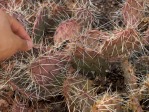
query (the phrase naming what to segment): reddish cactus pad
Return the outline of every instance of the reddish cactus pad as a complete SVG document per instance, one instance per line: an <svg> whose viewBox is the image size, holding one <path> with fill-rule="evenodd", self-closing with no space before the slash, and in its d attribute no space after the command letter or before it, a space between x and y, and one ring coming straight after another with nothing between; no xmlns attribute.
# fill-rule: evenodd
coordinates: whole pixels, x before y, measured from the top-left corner
<svg viewBox="0 0 149 112"><path fill-rule="evenodd" d="M66 61L64 56L56 55L54 56L50 54L51 55L41 57L37 59L34 63L31 64L31 74L35 82L41 85L44 85L49 84L53 81L57 79L55 78L60 74L62 69L65 67L64 62L65 61Z"/></svg>
<svg viewBox="0 0 149 112"><path fill-rule="evenodd" d="M127 27L132 27L137 26L139 21L140 21L143 16L142 11L143 11L143 7L144 3L143 5L143 0L126 0L126 2L124 6L123 7L123 12L122 10L124 21L125 22Z"/></svg>
<svg viewBox="0 0 149 112"><path fill-rule="evenodd" d="M81 28L78 22L74 19L69 19L71 20L67 20L61 23L58 27L55 34L54 38L54 42L55 44L59 44L66 40L73 41L71 40L75 40L74 39L79 33Z"/></svg>

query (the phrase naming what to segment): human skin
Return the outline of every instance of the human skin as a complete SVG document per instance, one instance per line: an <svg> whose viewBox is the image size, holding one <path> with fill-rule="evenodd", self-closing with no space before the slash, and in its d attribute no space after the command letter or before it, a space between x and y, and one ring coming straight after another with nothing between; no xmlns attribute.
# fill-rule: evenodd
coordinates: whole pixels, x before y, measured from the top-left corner
<svg viewBox="0 0 149 112"><path fill-rule="evenodd" d="M30 37L27 33L23 27L17 20L10 16L0 9L0 62L9 58L17 52L20 51L25 51L29 50L33 47L33 43Z"/></svg>

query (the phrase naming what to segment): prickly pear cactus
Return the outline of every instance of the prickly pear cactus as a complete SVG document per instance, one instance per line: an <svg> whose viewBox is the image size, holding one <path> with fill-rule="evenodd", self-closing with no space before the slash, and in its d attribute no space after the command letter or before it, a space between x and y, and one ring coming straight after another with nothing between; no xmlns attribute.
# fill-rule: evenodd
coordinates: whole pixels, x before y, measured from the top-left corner
<svg viewBox="0 0 149 112"><path fill-rule="evenodd" d="M81 26L80 25L77 21L78 20L72 19L68 19L70 20L67 20L61 23L56 30L54 37L54 41L55 45L59 45L63 42L69 40L67 41L71 42L76 39L79 34L81 30Z"/></svg>
<svg viewBox="0 0 149 112"><path fill-rule="evenodd" d="M65 78L65 75L67 71L67 67L69 67L68 61L69 63L69 58L68 56L61 53L61 54L57 52L56 54L51 51L47 51L47 53L45 54L39 54L42 55L37 57L39 58L34 58L32 55L32 59L25 60L25 62L21 61L23 62L18 61L14 63L13 69L12 71L8 73L8 77L12 76L14 78L8 78L9 82L10 85L16 90L22 93L24 96L33 100L36 99L40 100L41 99L47 99L47 101L50 96L55 96L58 94L60 94L61 89L60 89L62 85Z"/></svg>
<svg viewBox="0 0 149 112"><path fill-rule="evenodd" d="M111 94L107 93L105 93L105 95L104 93L102 97L101 95L98 99L94 104L92 108L92 112L113 112L111 111L118 112L124 112L124 110L122 108L122 101L123 101L121 97L116 93Z"/></svg>
<svg viewBox="0 0 149 112"><path fill-rule="evenodd" d="M95 93L94 95L95 88L93 88L92 83L94 83L90 80L83 79L85 78L81 76L75 76L73 77L66 77L68 78L64 81L63 86L63 94L65 97L66 102L69 108L69 111L71 112L75 111L76 112L82 111L80 112L90 112L91 110L91 106L93 105L94 101Z"/></svg>
<svg viewBox="0 0 149 112"><path fill-rule="evenodd" d="M42 37L43 39L43 35L44 36L46 32L45 31L47 30L48 24L48 12L49 14L48 7L47 8L46 4L42 4L44 5L40 6L40 8L37 13L33 28L34 39L35 43L36 41L38 44L41 39Z"/></svg>
<svg viewBox="0 0 149 112"><path fill-rule="evenodd" d="M19 52L10 59L0 64L0 89L8 85L13 93L11 97L15 104L10 103L13 111L43 111L66 112L128 112L132 111L137 112L148 112L148 106L149 83L148 79L149 69L149 18L148 20L149 11L148 6L149 2L146 0L39 0L29 0L23 1L19 0L9 1L0 0L0 8L16 18L25 28L29 33L35 44L34 48L32 50L25 52ZM21 98L15 97L17 92ZM0 98L3 96L0 91Z"/></svg>

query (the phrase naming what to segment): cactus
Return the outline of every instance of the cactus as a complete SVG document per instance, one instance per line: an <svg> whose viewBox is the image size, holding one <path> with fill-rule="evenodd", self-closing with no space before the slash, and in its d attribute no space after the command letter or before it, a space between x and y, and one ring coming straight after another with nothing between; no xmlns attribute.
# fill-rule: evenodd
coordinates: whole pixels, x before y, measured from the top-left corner
<svg viewBox="0 0 149 112"><path fill-rule="evenodd" d="M146 45L148 45L149 41L149 29L147 29L147 31L145 33L144 40Z"/></svg>
<svg viewBox="0 0 149 112"><path fill-rule="evenodd" d="M65 0L63 1L70 11L72 11L72 13L77 20L82 23L85 28L89 28L96 27L96 28L98 27L105 30L109 29L113 29L113 25L111 28L112 21L111 23L111 18L113 21L114 17L111 17L115 15L113 14L116 13L116 15L118 10L121 6L121 1L113 0L115 1L105 0L107 1L90 0ZM115 8L112 8L113 7Z"/></svg>
<svg viewBox="0 0 149 112"><path fill-rule="evenodd" d="M141 39L138 34L134 29L125 29L127 30L117 31L119 32L114 32L114 34L109 35L106 33L99 31L88 31L88 33L84 36L78 38L78 41L75 41L74 44L73 56L74 58L74 66L76 66L87 71L94 71L98 72L102 70L103 75L106 69L108 69L108 61L106 60L110 60L109 61L120 56L128 55L129 53L130 52L134 50L139 50L139 48L142 43L141 44Z"/></svg>
<svg viewBox="0 0 149 112"><path fill-rule="evenodd" d="M70 20L67 20L61 23L56 30L54 37L54 44L57 45L63 44L61 43L67 40L70 42L71 42L76 39L79 34L81 29L81 28L80 24L76 21L78 20L72 19L68 19Z"/></svg>
<svg viewBox="0 0 149 112"><path fill-rule="evenodd" d="M122 68L124 72L125 83L128 85L129 85L130 89L132 89L132 90L137 88L137 80L138 80L135 74L135 69L134 68L130 63L129 61L128 63L128 59L124 59L124 61L122 63Z"/></svg>
<svg viewBox="0 0 149 112"><path fill-rule="evenodd" d="M122 99L117 93L109 94L110 93L106 93L104 94L97 99L99 100L96 100L96 101L92 108L92 112L123 112L122 103L123 100Z"/></svg>
<svg viewBox="0 0 149 112"><path fill-rule="evenodd" d="M99 20L100 12L97 11L97 7L94 6L92 2L93 1L83 0L75 0L73 3L69 2L70 3L69 6L68 6L66 1L66 5L69 7L73 14L76 19L82 24L85 29L88 28L92 28L95 23L99 23L98 18Z"/></svg>
<svg viewBox="0 0 149 112"><path fill-rule="evenodd" d="M123 72L124 70L125 83L129 85L128 88L129 92L128 90L129 98L128 106L135 112L143 112L143 110L140 104L139 99L140 94L136 92L135 92L137 88L137 81L138 81L136 76L135 75L135 71L132 65L129 63L127 58L125 58L122 64Z"/></svg>
<svg viewBox="0 0 149 112"><path fill-rule="evenodd" d="M147 73L147 78L144 82L144 83L149 89L149 75Z"/></svg>
<svg viewBox="0 0 149 112"><path fill-rule="evenodd" d="M13 89L18 91L24 95L24 96L33 100L47 99L51 96L55 96L59 94L60 94L61 89L60 89L64 79L65 79L65 73L67 70L69 59L69 57L65 55L57 53L52 53L52 50L50 54L49 53L50 51L46 53L48 54L43 54L37 58L34 58L34 56L35 55L31 56L33 59L29 59L24 62L23 62L24 60L21 60L14 63L13 69L12 71L7 73L8 74L7 77L9 83L13 88Z"/></svg>
<svg viewBox="0 0 149 112"><path fill-rule="evenodd" d="M63 55L63 54L56 52L58 53L52 53L54 54L50 53L50 54L46 56L42 56L37 59L36 61L31 64L31 77L33 81L41 86L42 86L45 88L51 89L50 88L52 89L50 90L53 95L54 93L54 87L56 90L56 87L61 86L65 77L65 72L67 72L67 67L69 66L68 61L69 63L69 57L67 55Z"/></svg>
<svg viewBox="0 0 149 112"><path fill-rule="evenodd" d="M6 8L7 6L7 2L9 2L5 0L1 0L0 3L0 8Z"/></svg>
<svg viewBox="0 0 149 112"><path fill-rule="evenodd" d="M57 3L56 1L51 1L48 6L49 6L49 11L50 9L49 14L49 19L48 30L49 34L53 37L55 33L55 31L57 27L59 24L60 23L70 18L71 16L71 14L67 7L63 6L61 3Z"/></svg>
<svg viewBox="0 0 149 112"><path fill-rule="evenodd" d="M92 104L93 105L95 98L94 100L95 96L94 92L96 89L92 87L92 82L91 80L87 80L79 74L76 74L79 76L70 76L69 78L69 75L65 81L64 80L63 87L63 95L65 96L66 102L67 103L69 112L90 112L91 108Z"/></svg>
<svg viewBox="0 0 149 112"><path fill-rule="evenodd" d="M43 4L37 13L35 22L33 27L33 31L35 38L35 42L37 42L38 43L44 35L46 29L48 25L47 26L48 22L48 14L47 16L48 12L48 9L46 5L47 4Z"/></svg>
<svg viewBox="0 0 149 112"><path fill-rule="evenodd" d="M101 49L101 54L102 52L103 57L108 58L117 57L121 55L126 55L130 52L136 50L136 51L139 50L140 47L142 43L142 39L139 35L136 30L132 29L125 29L127 30L117 31L116 30L116 34L114 31L114 36L110 38L110 39L105 42Z"/></svg>
<svg viewBox="0 0 149 112"><path fill-rule="evenodd" d="M84 35L80 37L79 36L75 42L74 40L74 43L70 45L71 47L69 48L71 48L70 52L72 52L73 59L72 62L73 66L78 69L82 69L82 70L87 72L90 71L100 72L101 69L103 74L108 66L108 64L107 60L100 56L101 55L98 50L100 45L101 45L101 44L106 38L107 34L106 34L103 32L101 32L97 30L92 30L90 31L89 31Z"/></svg>
<svg viewBox="0 0 149 112"><path fill-rule="evenodd" d="M30 111L30 108L34 108L33 111L39 111L43 106L41 102L45 104L49 104L48 109L50 111L57 111L56 106L60 109L62 103L59 105L52 103L56 103L56 97L65 97L58 100L67 104L68 111L73 112L112 112L110 111L118 112L133 111L135 112L140 111L140 112L144 111L141 103L142 99L147 97L149 84L148 78L144 78L147 73L148 75L148 41L149 43L148 34L148 27L142 30L142 26L139 23L144 16L146 16L144 10L146 1L140 0L128 0L124 1L120 0L67 0L49 0L35 0L28 1L30 0L23 1L17 0L10 2L7 5L4 0L0 1L0 7L2 7L10 14L18 19L29 32L34 40L40 48L34 48L30 51L17 54L9 60L1 63L0 76L4 81L0 81L3 85L1 89L5 84L9 84L11 88L23 98L32 103L30 106L26 105L20 99L17 103L15 98L13 106L12 104L13 111ZM125 79L126 88L121 88L124 90L117 91L117 87L115 83L115 78L119 77L119 76ZM108 87L103 87L111 84L115 89L111 88L111 93L105 93ZM117 25L114 23L119 17L124 17L119 20L124 22ZM96 85L92 82L96 81L96 78L100 78L101 82ZM116 71L109 68L115 66L115 69L121 69ZM92 79L88 79L91 74L95 74ZM103 78L105 84L101 85ZM52 43L46 43L46 39ZM139 67L143 62L144 66ZM127 96L124 99L120 96ZM106 17L106 21L102 19ZM137 53L141 54L138 57ZM132 61L137 59L137 62ZM142 69L140 71L138 67ZM120 74L118 75L112 75L114 74ZM122 10L119 8L123 7Z"/></svg>
<svg viewBox="0 0 149 112"><path fill-rule="evenodd" d="M138 98L138 96L133 95L130 95L129 99L130 98L128 103L129 109L133 110L133 112L143 112L143 110L140 104L140 102Z"/></svg>
<svg viewBox="0 0 149 112"><path fill-rule="evenodd" d="M13 103L11 111L16 112L25 112L32 111L29 107L28 101L26 100L25 102L24 98L22 102L20 96L15 96L15 102Z"/></svg>
<svg viewBox="0 0 149 112"><path fill-rule="evenodd" d="M97 19L96 14L97 16L96 12L96 8L95 7L91 7L91 6L88 1L84 0L85 1L81 1L78 5L78 7L74 9L74 17L77 18L78 21L84 25L84 27L92 27L92 25Z"/></svg>
<svg viewBox="0 0 149 112"><path fill-rule="evenodd" d="M122 10L123 14L124 22L126 23L126 27L130 27L131 28L136 27L139 23L141 19L143 16L142 12L144 7L142 6L144 6L144 2L146 1L142 0L126 0L126 1L123 7L123 12Z"/></svg>
<svg viewBox="0 0 149 112"><path fill-rule="evenodd" d="M148 106L149 94L149 74L146 74L144 79L143 80L140 85L141 86L139 90L140 96L141 102L140 100L142 108L142 109L146 111L145 112L149 111L148 110Z"/></svg>
<svg viewBox="0 0 149 112"><path fill-rule="evenodd" d="M140 93L141 93L143 98L146 97L144 98L148 97L149 89L149 74L146 74L146 76L141 84L141 86Z"/></svg>

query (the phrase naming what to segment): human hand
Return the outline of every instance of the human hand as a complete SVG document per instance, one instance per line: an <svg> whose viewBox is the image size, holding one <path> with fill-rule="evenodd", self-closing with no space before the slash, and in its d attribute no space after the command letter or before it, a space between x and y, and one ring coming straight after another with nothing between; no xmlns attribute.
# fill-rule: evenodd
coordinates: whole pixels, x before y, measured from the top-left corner
<svg viewBox="0 0 149 112"><path fill-rule="evenodd" d="M0 61L4 60L10 57L14 54L19 51L26 51L31 49L33 45L31 38L29 36L23 27L17 20L12 17L8 15L3 11L0 8Z"/></svg>

